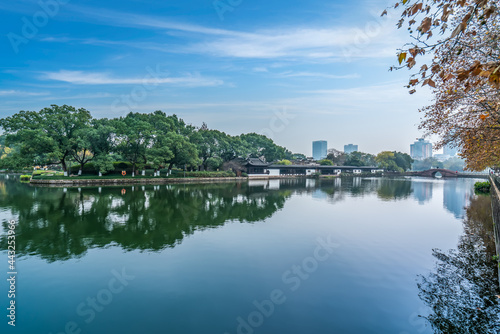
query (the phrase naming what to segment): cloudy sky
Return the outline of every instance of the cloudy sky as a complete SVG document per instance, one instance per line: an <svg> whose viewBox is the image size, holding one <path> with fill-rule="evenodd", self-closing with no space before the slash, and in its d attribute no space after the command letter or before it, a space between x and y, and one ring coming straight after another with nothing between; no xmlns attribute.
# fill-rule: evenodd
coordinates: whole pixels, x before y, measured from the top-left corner
<svg viewBox="0 0 500 334"><path fill-rule="evenodd" d="M409 95L404 87L409 71L388 72L389 67L395 63L397 48L405 44L405 31L396 30L397 13L381 18L380 14L390 3L385 1L297 0L195 0L182 1L132 0L111 1L45 0L37 1L17 0L0 2L1 51L0 90L0 117L9 116L21 110L38 110L52 104L65 104L88 109L96 117L118 117L130 112L148 112L162 110L169 114L176 114L187 122L199 127L204 121L211 127L233 134L255 132L267 135L290 150L312 155L312 140L327 140L329 148L343 149L343 144L358 144L362 152L377 153L384 150L397 150L409 153L409 146L420 134L418 129L419 117L418 109L431 101L430 91L421 88L415 95Z"/></svg>

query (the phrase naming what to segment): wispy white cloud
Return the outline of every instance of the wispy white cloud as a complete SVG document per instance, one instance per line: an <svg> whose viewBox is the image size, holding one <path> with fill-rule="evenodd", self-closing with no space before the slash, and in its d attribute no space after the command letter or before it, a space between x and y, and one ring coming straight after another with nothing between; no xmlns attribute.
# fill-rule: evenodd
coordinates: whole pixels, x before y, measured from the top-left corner
<svg viewBox="0 0 500 334"><path fill-rule="evenodd" d="M324 73L306 72L296 72L288 71L290 72L285 72L278 74L278 76L283 77L306 77L317 78L336 79L353 79L360 78L360 75L356 74L338 75Z"/></svg>
<svg viewBox="0 0 500 334"><path fill-rule="evenodd" d="M128 27L159 31L164 33L164 39L159 35L154 42L143 40L130 40L122 41L91 38L76 40L65 37L47 37L42 40L55 42L76 41L83 44L102 45L121 45L129 47L154 50L159 52L176 53L206 54L218 57L269 59L278 58L322 60L326 59L343 61L347 58L368 57L388 57L394 54L394 45L400 45L400 41L395 32L393 21L386 19L373 20L370 26L376 28L358 27L354 25L347 26L321 25L314 27L275 27L263 30L243 31L213 28L195 24L178 22L173 19L148 15L142 15L102 9L98 10L80 6L72 5L73 10L78 13L78 19L85 20L111 26Z"/></svg>
<svg viewBox="0 0 500 334"><path fill-rule="evenodd" d="M114 77L108 73L98 72L89 72L77 71L62 70L55 72L44 72L39 78L43 80L50 80L61 81L79 85L154 85L167 84L194 87L213 86L219 86L224 83L222 80L202 77L198 74L189 75L181 77L173 77L153 76L149 75L142 78L134 77Z"/></svg>
<svg viewBox="0 0 500 334"><path fill-rule="evenodd" d="M64 96L56 96L52 95L52 96L45 97L41 100L46 100L50 101L55 100L67 100L88 99L86 100L95 99L105 99L113 97L113 95L109 93L88 93L86 94L80 94Z"/></svg>
<svg viewBox="0 0 500 334"><path fill-rule="evenodd" d="M0 90L0 96L41 96L48 95L48 93L44 92L29 92L17 90Z"/></svg>
<svg viewBox="0 0 500 334"><path fill-rule="evenodd" d="M140 27L164 30L169 30L210 35L218 35L233 36L239 34L229 30L206 27L194 24L177 22L175 19L164 17L157 17L150 15L145 15L135 14L112 10L91 8L83 6L73 5L69 6L82 17L107 25L126 27Z"/></svg>

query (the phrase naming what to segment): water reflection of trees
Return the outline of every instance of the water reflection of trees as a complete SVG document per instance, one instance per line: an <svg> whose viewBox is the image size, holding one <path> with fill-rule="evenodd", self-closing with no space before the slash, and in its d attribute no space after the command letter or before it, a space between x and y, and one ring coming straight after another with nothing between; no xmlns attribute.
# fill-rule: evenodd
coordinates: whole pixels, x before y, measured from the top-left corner
<svg viewBox="0 0 500 334"><path fill-rule="evenodd" d="M393 179L395 180L387 179L380 179L380 185L377 191L378 197L383 200L389 201L390 200L399 200L408 198L412 193L413 189L412 188L412 181L408 179Z"/></svg>
<svg viewBox="0 0 500 334"><path fill-rule="evenodd" d="M313 196L335 204L349 197L359 197L376 194L382 200L397 200L407 198L411 193L411 181L355 177L317 180L304 178L244 183L197 184L125 187L126 193L121 195L121 187L66 188L32 187L12 179L0 179L0 214L4 228L8 218L17 217L19 222L17 244L17 249L20 255L38 255L50 261L62 260L83 255L90 248L117 245L127 250L159 250L179 244L184 237L198 230L223 226L227 222L236 221L244 223L251 223L265 220L281 209L292 194ZM4 236L0 241L0 249L6 249L6 240Z"/></svg>
<svg viewBox="0 0 500 334"><path fill-rule="evenodd" d="M402 200L408 198L412 193L412 181L408 179L374 178L347 177L332 179L322 179L310 184L310 186L296 191L300 193L310 193L319 192L323 193L329 202L334 203L345 200L350 197L362 197L367 195L376 194L378 198L384 201L397 200Z"/></svg>
<svg viewBox="0 0 500 334"><path fill-rule="evenodd" d="M121 195L121 188L69 188L65 191L53 188L38 188L26 190L14 184L8 190L9 195L2 198L0 208L9 208L18 221L16 246L19 254L37 254L50 261L66 259L84 254L88 248L117 244L128 250L139 249L158 250L176 245L187 235L199 230L221 226L229 221L252 222L260 221L270 217L283 206L291 192L285 189L276 191L262 192L258 190L251 190L243 184L189 185L146 187L127 187L125 195ZM2 249L6 249L6 240L4 236L1 241Z"/></svg>
<svg viewBox="0 0 500 334"><path fill-rule="evenodd" d="M496 262L492 258L495 254L495 249L490 197L480 196L471 199L471 205L467 208L464 223L464 235L460 238L457 249L445 253L439 250L434 250L433 254L438 261L435 270L426 276L420 276L418 285L420 298L431 308L431 314L426 317L436 333L498 333L500 329L500 313L498 276Z"/></svg>

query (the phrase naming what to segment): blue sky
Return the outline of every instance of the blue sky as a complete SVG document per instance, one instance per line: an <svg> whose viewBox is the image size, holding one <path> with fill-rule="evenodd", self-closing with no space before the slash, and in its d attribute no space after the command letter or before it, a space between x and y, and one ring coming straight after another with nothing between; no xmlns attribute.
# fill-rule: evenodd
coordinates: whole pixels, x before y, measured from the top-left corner
<svg viewBox="0 0 500 334"><path fill-rule="evenodd" d="M290 150L312 155L312 140L327 140L329 148L343 149L343 144L358 144L362 152L376 153L385 150L409 151L409 146L420 134L417 127L419 120L418 108L430 103L431 93L424 88L410 96L404 87L409 71L388 72L388 68L396 62L396 51L405 41L405 32L396 30L397 13L381 19L380 14L390 2L382 1L215 0L165 1L144 0L100 1L50 0L32 1L18 0L0 3L1 27L0 117L8 116L20 110L38 110L52 104L66 104L89 109L95 117L115 117L124 115L130 111L147 112L162 110L169 114L175 113L189 123L198 126L205 122L211 127L233 134L255 132L267 135Z"/></svg>

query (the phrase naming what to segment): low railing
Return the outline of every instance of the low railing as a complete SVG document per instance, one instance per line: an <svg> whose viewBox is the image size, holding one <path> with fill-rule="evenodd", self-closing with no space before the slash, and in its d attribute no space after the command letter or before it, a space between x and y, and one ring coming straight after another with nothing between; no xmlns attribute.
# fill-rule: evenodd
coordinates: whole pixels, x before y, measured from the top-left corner
<svg viewBox="0 0 500 334"><path fill-rule="evenodd" d="M490 178L491 187L492 205L492 215L494 227L494 231L496 247L497 255L500 255L500 189L500 177L493 174L491 174L489 178ZM499 272L499 282L500 280L500 270Z"/></svg>

